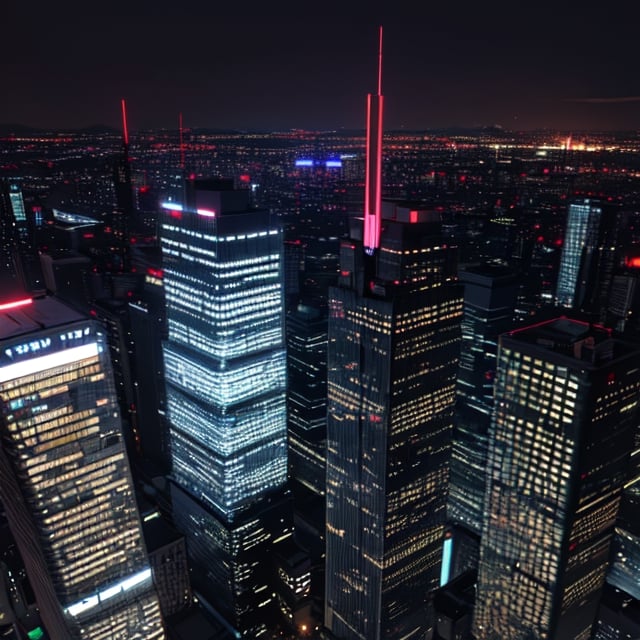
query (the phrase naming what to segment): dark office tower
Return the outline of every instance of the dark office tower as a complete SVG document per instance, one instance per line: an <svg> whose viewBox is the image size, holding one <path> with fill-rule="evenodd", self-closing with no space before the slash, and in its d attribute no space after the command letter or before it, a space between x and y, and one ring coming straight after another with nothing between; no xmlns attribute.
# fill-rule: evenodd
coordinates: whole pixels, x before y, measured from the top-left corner
<svg viewBox="0 0 640 640"><path fill-rule="evenodd" d="M607 330L564 318L557 318L500 336L494 408L489 436L488 474L473 635L479 640L528 640L534 638L553 640L589 640L607 567L611 539L628 465L633 432L636 426L640 371L638 364L640 353L628 344L612 338Z"/></svg>
<svg viewBox="0 0 640 640"><path fill-rule="evenodd" d="M18 295L26 289L30 291L29 264L30 243L29 231L22 192L19 180L15 178L1 178L0 183L0 296Z"/></svg>
<svg viewBox="0 0 640 640"><path fill-rule="evenodd" d="M316 496L324 496L325 488L326 406L326 388L327 320L319 310L301 305L287 317L288 401L289 429L289 464L291 481L298 487L293 492L311 493Z"/></svg>
<svg viewBox="0 0 640 640"><path fill-rule="evenodd" d="M482 527L487 456L487 441L491 414L493 407L493 388L496 366L498 336L513 327L513 316L518 284L516 275L511 269L497 264L485 263L460 269L458 275L464 287L464 310L462 324L462 338L458 378L455 423L451 463L448 509L448 520L462 530L451 538L451 552L444 559L451 558L452 567L443 566L443 578L453 577L463 570L477 567L477 543L475 553L463 542L480 536Z"/></svg>
<svg viewBox="0 0 640 640"><path fill-rule="evenodd" d="M104 329L53 298L26 299L2 308L0 322L0 495L15 539L25 563L43 621L52 639L163 639L164 633L157 596L154 590L123 439Z"/></svg>
<svg viewBox="0 0 640 640"><path fill-rule="evenodd" d="M640 601L631 597L623 591L610 586L605 585L599 609L597 622L594 628L593 640L635 640L640 638Z"/></svg>
<svg viewBox="0 0 640 640"><path fill-rule="evenodd" d="M597 319L605 319L600 317L607 307L606 302L616 261L616 247L618 231L619 214L616 208L591 199L584 199L569 204L564 242L560 262L556 291L556 303L561 306L574 308L587 313Z"/></svg>
<svg viewBox="0 0 640 640"><path fill-rule="evenodd" d="M445 518L462 308L462 291L456 283L455 249L441 241L439 213L385 202L381 237L372 279L363 282L362 266L352 266L363 250L361 238L353 237L344 246L341 285L330 290L328 373L326 576L325 624L338 638L425 638L429 627L426 595L440 583L440 556Z"/></svg>
<svg viewBox="0 0 640 640"><path fill-rule="evenodd" d="M607 318L607 325L612 327L633 341L640 342L640 256L630 256L625 259L625 267L614 273L612 280L608 302L606 306Z"/></svg>
<svg viewBox="0 0 640 640"><path fill-rule="evenodd" d="M129 153L129 136L126 115L126 106L124 98L121 102L123 126L123 139L121 153L117 156L113 171L113 177L116 201L114 210L111 215L106 217L104 229L105 238L113 253L112 258L114 262L111 270L118 271L127 271L130 266L130 246L131 232L134 222L135 213L134 194L131 176L131 167Z"/></svg>
<svg viewBox="0 0 640 640"><path fill-rule="evenodd" d="M281 227L267 211L248 210L249 190L234 190L231 181L192 181L185 205L165 203L161 231L168 330L168 340L163 344L172 463L172 494L175 525L185 534L193 571L194 588L215 606L237 632L252 639L265 633L265 620L274 596L268 575L269 545L291 535L291 524L280 511L287 478L286 371L283 301L283 239ZM273 519L280 530L276 533L272 527Z"/></svg>
<svg viewBox="0 0 640 640"><path fill-rule="evenodd" d="M192 599L189 570L185 539L156 510L146 514L143 518L143 531L148 553L154 583L156 587L162 614L167 618L192 605Z"/></svg>
<svg viewBox="0 0 640 640"><path fill-rule="evenodd" d="M623 493L610 554L610 564L606 580L609 584L622 590L635 600L640 601L640 478L637 478L626 486Z"/></svg>
<svg viewBox="0 0 640 640"><path fill-rule="evenodd" d="M135 385L135 406L136 430L134 435L136 451L141 458L152 463L157 471L166 472L170 467L168 429L166 424L164 371L161 342L165 335L164 309L160 308L158 298L148 292L152 288L161 289L162 271L153 269L154 274L147 274L147 283L145 287L144 298L128 304L132 338L135 345L134 353ZM151 280L159 284L150 284Z"/></svg>
<svg viewBox="0 0 640 640"><path fill-rule="evenodd" d="M288 424L289 450L289 474L294 503L295 539L308 552L311 562L311 596L322 610L324 597L324 567L325 547L324 543L326 466L327 356L327 313L300 304L297 309L287 316Z"/></svg>
<svg viewBox="0 0 640 640"><path fill-rule="evenodd" d="M382 33L380 29L378 94L367 99L367 167L364 220L353 220L350 240L342 242L339 285L330 289L328 364L326 565L325 627L337 638L370 640L425 639L433 626L432 610L426 605L429 593L438 586L445 514L463 295L457 282L457 249L442 241L440 214L409 203L381 202L380 162L382 133L381 55Z"/></svg>
<svg viewBox="0 0 640 640"><path fill-rule="evenodd" d="M472 616L475 599L475 588L477 580L477 573L474 569L463 573L439 589L434 595L433 604L436 616L436 622L433 640L471 640L471 630Z"/></svg>

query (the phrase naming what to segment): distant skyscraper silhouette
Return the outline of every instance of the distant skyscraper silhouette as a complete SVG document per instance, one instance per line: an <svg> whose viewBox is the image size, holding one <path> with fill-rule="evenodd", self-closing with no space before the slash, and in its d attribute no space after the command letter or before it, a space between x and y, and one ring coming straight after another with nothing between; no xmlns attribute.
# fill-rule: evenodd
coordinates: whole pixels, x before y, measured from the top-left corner
<svg viewBox="0 0 640 640"><path fill-rule="evenodd" d="M20 180L15 178L0 178L0 297L19 296L29 285L26 269L27 265L25 259L30 246L28 224Z"/></svg>
<svg viewBox="0 0 640 640"><path fill-rule="evenodd" d="M611 337L608 331L562 317L501 335L493 414L489 437L488 477L482 534L476 605L473 629L476 640L528 640L533 637L557 640L589 640L608 563L609 549L636 426L640 375L638 350Z"/></svg>
<svg viewBox="0 0 640 640"><path fill-rule="evenodd" d="M120 153L117 157L113 167L113 177L116 200L116 209L109 213L105 221L104 231L106 240L114 254L111 258L115 260L114 268L125 272L130 268L131 238L131 232L135 225L135 209L129 152L129 135L126 111L126 104L123 98L121 103L123 130L122 148Z"/></svg>
<svg viewBox="0 0 640 640"><path fill-rule="evenodd" d="M265 631L274 590L270 580L268 546L275 540L291 536L291 524L279 510L287 478L286 369L284 334L283 267L283 241L281 225L266 211L249 209L249 190L234 190L231 181L199 181L188 184L186 204L165 203L161 229L164 281L167 308L168 340L163 344L172 463L174 523L185 535L193 570L194 585L239 633L253 639Z"/></svg>
<svg viewBox="0 0 640 640"><path fill-rule="evenodd" d="M0 495L29 576L46 628L54 639L150 640L164 638L158 599L152 583L130 471L126 455L104 329L53 298L25 299L0 308Z"/></svg>

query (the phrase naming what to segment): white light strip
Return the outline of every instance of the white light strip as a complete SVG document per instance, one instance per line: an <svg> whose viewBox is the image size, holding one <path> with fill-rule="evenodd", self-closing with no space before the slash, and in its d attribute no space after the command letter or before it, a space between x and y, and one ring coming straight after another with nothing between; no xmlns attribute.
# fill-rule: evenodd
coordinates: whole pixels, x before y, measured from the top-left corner
<svg viewBox="0 0 640 640"><path fill-rule="evenodd" d="M168 210L179 211L181 212L183 209L182 205L180 204L169 202L165 202L161 204L161 207Z"/></svg>
<svg viewBox="0 0 640 640"><path fill-rule="evenodd" d="M66 349L47 355L29 359L5 366L0 369L0 383L37 373L56 367L65 365L94 356L98 354L98 344L94 341L93 343Z"/></svg>
<svg viewBox="0 0 640 640"><path fill-rule="evenodd" d="M81 601L76 603L65 609L65 611L75 617L84 611L92 608L98 604L98 596L94 595L87 598Z"/></svg>
<svg viewBox="0 0 640 640"><path fill-rule="evenodd" d="M168 210L181 212L185 211L183 205L177 203L167 202L161 203L161 207ZM201 208L197 208L196 211L199 215L207 217L215 217L216 215L215 211L209 209Z"/></svg>
<svg viewBox="0 0 640 640"><path fill-rule="evenodd" d="M81 613L96 606L100 603L147 580L151 578L151 569L147 568L107 588L95 595L90 596L65 608L65 612L75 617Z"/></svg>

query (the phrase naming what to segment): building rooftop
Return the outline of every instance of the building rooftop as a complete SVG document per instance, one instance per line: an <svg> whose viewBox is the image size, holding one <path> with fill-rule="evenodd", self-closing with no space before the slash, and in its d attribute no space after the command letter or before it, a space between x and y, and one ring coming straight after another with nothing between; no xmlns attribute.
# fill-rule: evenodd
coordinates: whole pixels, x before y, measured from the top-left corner
<svg viewBox="0 0 640 640"><path fill-rule="evenodd" d="M0 306L0 340L21 336L40 330L67 324L75 321L86 320L87 316L80 313L54 297L48 296L31 299L26 295L12 301L4 301Z"/></svg>
<svg viewBox="0 0 640 640"><path fill-rule="evenodd" d="M624 342L620 340L612 338L611 330L604 327L573 319L562 316L508 332L501 337L508 339L536 346L572 360L594 365L615 360L621 357L629 355L634 349Z"/></svg>

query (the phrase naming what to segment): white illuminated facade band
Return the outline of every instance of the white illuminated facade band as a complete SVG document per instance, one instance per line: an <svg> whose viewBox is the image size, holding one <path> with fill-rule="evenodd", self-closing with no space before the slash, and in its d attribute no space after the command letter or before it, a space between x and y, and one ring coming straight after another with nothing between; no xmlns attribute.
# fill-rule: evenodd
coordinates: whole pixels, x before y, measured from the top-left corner
<svg viewBox="0 0 640 640"><path fill-rule="evenodd" d="M265 211L248 210L249 193L230 189L200 191L196 185L196 196L208 201L191 207L170 203L162 208L161 241L169 339L163 345L172 463L172 496L175 524L185 535L194 573L194 585L211 600L235 631L246 637L258 637L267 630L255 613L271 602L273 589L263 580L265 545L281 534L272 534L259 512L266 497L280 494L287 481L286 381L283 284L283 239L281 226ZM240 204L229 211L223 206L226 197ZM217 198L223 205L210 204Z"/></svg>
<svg viewBox="0 0 640 640"><path fill-rule="evenodd" d="M169 338L164 347L168 410L171 427L173 470L180 486L217 508L224 519L234 520L234 513L250 506L256 497L286 483L286 364L283 334L282 236L279 228L267 226L250 231L224 231L226 216L205 216L195 212L182 212L180 220L168 215L162 226L162 246Z"/></svg>
<svg viewBox="0 0 640 640"><path fill-rule="evenodd" d="M144 640L165 638L158 600L152 584L130 472L124 446L113 378L103 328L89 320L41 330L36 333L0 341L0 494L38 599L45 624L49 615L62 615L67 629L64 638L101 640L126 639Z"/></svg>

